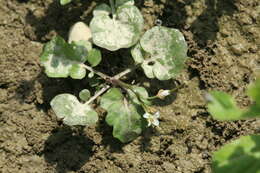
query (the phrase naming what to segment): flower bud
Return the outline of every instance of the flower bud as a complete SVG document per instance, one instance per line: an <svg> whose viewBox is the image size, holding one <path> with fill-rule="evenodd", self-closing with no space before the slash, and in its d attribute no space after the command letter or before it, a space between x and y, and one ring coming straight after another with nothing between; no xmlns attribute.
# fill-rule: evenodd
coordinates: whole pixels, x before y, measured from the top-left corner
<svg viewBox="0 0 260 173"><path fill-rule="evenodd" d="M161 91L160 89L156 96L159 98L163 100L165 97L171 94L171 91L169 90L165 90L161 89Z"/></svg>

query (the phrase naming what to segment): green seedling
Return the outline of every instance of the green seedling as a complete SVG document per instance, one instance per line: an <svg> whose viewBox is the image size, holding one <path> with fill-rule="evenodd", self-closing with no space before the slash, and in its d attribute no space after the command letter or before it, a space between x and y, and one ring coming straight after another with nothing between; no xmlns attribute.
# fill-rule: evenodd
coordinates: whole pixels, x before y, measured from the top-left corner
<svg viewBox="0 0 260 173"><path fill-rule="evenodd" d="M187 45L183 36L180 31L162 26L156 26L143 33L143 18L139 10L134 4L134 0L110 0L110 5L104 4L97 6L93 12L93 18L90 23L90 28L82 22L76 23L71 29L69 33L69 41L67 42L58 36L54 38L45 45L40 60L48 77L57 78L63 78L70 77L74 79L81 79L86 78L95 93L92 93L88 90L84 89L79 94L80 101L74 96L70 94L61 94L53 98L51 102L51 106L58 118L62 119L64 123L71 126L78 125L87 126L95 124L98 120L98 115L92 105L93 101L107 112L106 121L108 125L113 126L113 136L123 142L128 142L134 139L141 134L142 130L150 126L158 126L160 113L152 108L152 99L163 99L175 90L160 90L156 96L150 96L144 87L127 83L121 79L136 69L140 68L144 70L144 74L149 78L156 78L160 80L167 80L172 79L178 75L183 68L187 55ZM129 48L133 59L135 63L134 66L129 64L129 68L114 76L110 76L99 71L95 67L99 65L103 57L101 51L97 48L93 48L93 45L112 51L115 51L122 48Z"/></svg>
<svg viewBox="0 0 260 173"><path fill-rule="evenodd" d="M242 137L230 143L225 145L218 151L214 152L213 159L213 172L216 173L260 173L260 164L259 166L260 158L260 135L251 135ZM229 95L223 92L216 91L212 92L207 96L208 104L208 110L213 117L218 120L236 120L260 117L260 78L258 78L254 84L250 85L247 92L253 101L252 105L245 109L240 109L236 104L234 99Z"/></svg>

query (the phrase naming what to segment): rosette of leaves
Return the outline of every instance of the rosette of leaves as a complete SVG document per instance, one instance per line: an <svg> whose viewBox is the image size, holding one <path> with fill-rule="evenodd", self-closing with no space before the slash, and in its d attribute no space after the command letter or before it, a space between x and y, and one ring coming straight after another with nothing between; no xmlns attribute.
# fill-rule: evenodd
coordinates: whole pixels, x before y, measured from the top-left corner
<svg viewBox="0 0 260 173"><path fill-rule="evenodd" d="M102 96L100 105L103 108L107 111L106 121L108 125L113 126L113 136L118 139L122 142L128 142L134 139L141 134L142 130L144 127L144 122L142 116L144 112L140 104L140 100L137 99L136 96L132 95L128 98L124 96L118 88L111 88L107 93ZM142 99L145 99L146 95L147 97L148 95L146 91L141 95ZM143 91L143 89L140 90L140 86L139 88L135 90Z"/></svg>
<svg viewBox="0 0 260 173"><path fill-rule="evenodd" d="M106 4L102 4L96 7L93 13L94 16L90 23L90 27L92 34L94 44L100 47L113 51L117 50L121 48L128 48L136 44L139 39L143 29L143 25L144 21L141 13L137 7L133 5L133 1L129 1L117 0L115 6L110 7ZM112 14L112 17L109 16Z"/></svg>
<svg viewBox="0 0 260 173"><path fill-rule="evenodd" d="M69 76L74 79L81 79L85 77L86 71L82 65L87 61L93 67L99 64L101 60L101 53L96 49L92 49L89 42L84 42L84 41L68 43L64 40L60 36L55 37L49 42L45 45L40 59L41 64L45 67L45 72L48 77L57 78L65 78Z"/></svg>
<svg viewBox="0 0 260 173"><path fill-rule="evenodd" d="M184 37L181 32L176 29L173 29L161 26L156 26L147 31L142 37L137 45L132 49L131 53L134 60L137 64L141 64L145 74L149 78L156 78L160 80L168 80L175 77L183 69L187 55L187 45L185 41Z"/></svg>
<svg viewBox="0 0 260 173"><path fill-rule="evenodd" d="M55 96L50 103L53 110L57 116L58 118L62 119L64 124L66 124L70 126L78 125L87 126L92 125L96 123L98 119L98 115L88 104L84 104L80 103L76 97L70 94L61 94L56 96ZM82 97L86 98L87 97L81 95L81 99ZM87 91L82 91L85 92Z"/></svg>

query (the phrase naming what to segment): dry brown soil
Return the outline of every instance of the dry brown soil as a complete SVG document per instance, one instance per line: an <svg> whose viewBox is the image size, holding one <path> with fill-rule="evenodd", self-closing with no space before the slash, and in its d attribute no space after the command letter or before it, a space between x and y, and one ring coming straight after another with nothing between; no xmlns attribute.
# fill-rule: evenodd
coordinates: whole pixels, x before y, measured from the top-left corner
<svg viewBox="0 0 260 173"><path fill-rule="evenodd" d="M111 136L111 128L106 125L102 115L101 120L96 126L83 128L69 128L57 120L49 105L50 100L57 94L67 92L77 95L80 90L89 87L87 80L77 81L70 79L53 79L46 77L39 63L39 58L43 45L57 34L65 38L71 25L75 22L81 20L87 23L91 20L91 12L97 3L102 2L97 0L84 0L62 7L55 0L0 0L0 173L129 173L210 173L212 152L231 140L243 135L257 133L260 125L259 120L252 120L233 122L219 122L212 119L207 112L203 96L208 90L221 90L232 94L242 108L251 103L245 93L245 89L255 78L260 69L260 0L141 0L137 2L146 20L146 29L152 27L157 19L161 19L162 25L180 29L184 34L189 46L187 67L179 77L173 81L160 82L155 80L150 81L146 79L141 71L137 71L139 83L151 88L152 94L160 88L172 88L176 82L186 86L164 102L159 102L155 105L161 112L160 125L158 129L147 129L142 135L132 142L127 144L122 144ZM124 68L123 61L112 56L124 56L125 50L113 55L103 49L104 63L109 62L116 66ZM107 73L113 73L112 69Z"/></svg>

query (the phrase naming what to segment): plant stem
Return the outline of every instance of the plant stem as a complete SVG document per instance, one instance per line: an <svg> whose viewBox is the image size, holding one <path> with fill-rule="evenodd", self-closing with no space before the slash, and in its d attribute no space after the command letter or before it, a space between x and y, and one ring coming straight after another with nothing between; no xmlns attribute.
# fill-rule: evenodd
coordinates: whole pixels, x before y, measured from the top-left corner
<svg viewBox="0 0 260 173"><path fill-rule="evenodd" d="M94 72L94 73L102 78L107 81L107 80L113 78L101 72L97 71L91 67L87 65L83 64L81 64L81 66L89 71Z"/></svg>
<svg viewBox="0 0 260 173"><path fill-rule="evenodd" d="M84 104L87 105L88 105L92 102L98 97L101 95L111 87L108 85L107 85L104 87L92 97Z"/></svg>
<svg viewBox="0 0 260 173"><path fill-rule="evenodd" d="M112 11L112 14L114 20L115 14L115 5L114 0L109 0Z"/></svg>
<svg viewBox="0 0 260 173"><path fill-rule="evenodd" d="M135 70L135 69L139 67L137 64L136 66L134 66L130 68L128 68L122 72L121 72L118 74L112 77L115 79L119 79L131 72Z"/></svg>
<svg viewBox="0 0 260 173"><path fill-rule="evenodd" d="M122 72L112 77L105 74L96 70L89 66L85 64L81 64L81 66L91 72L93 72L97 75L104 79L106 81L112 84L114 84L118 85L122 87L128 88L130 89L131 87L132 86L119 80L122 77L131 72L138 67L129 68Z"/></svg>

